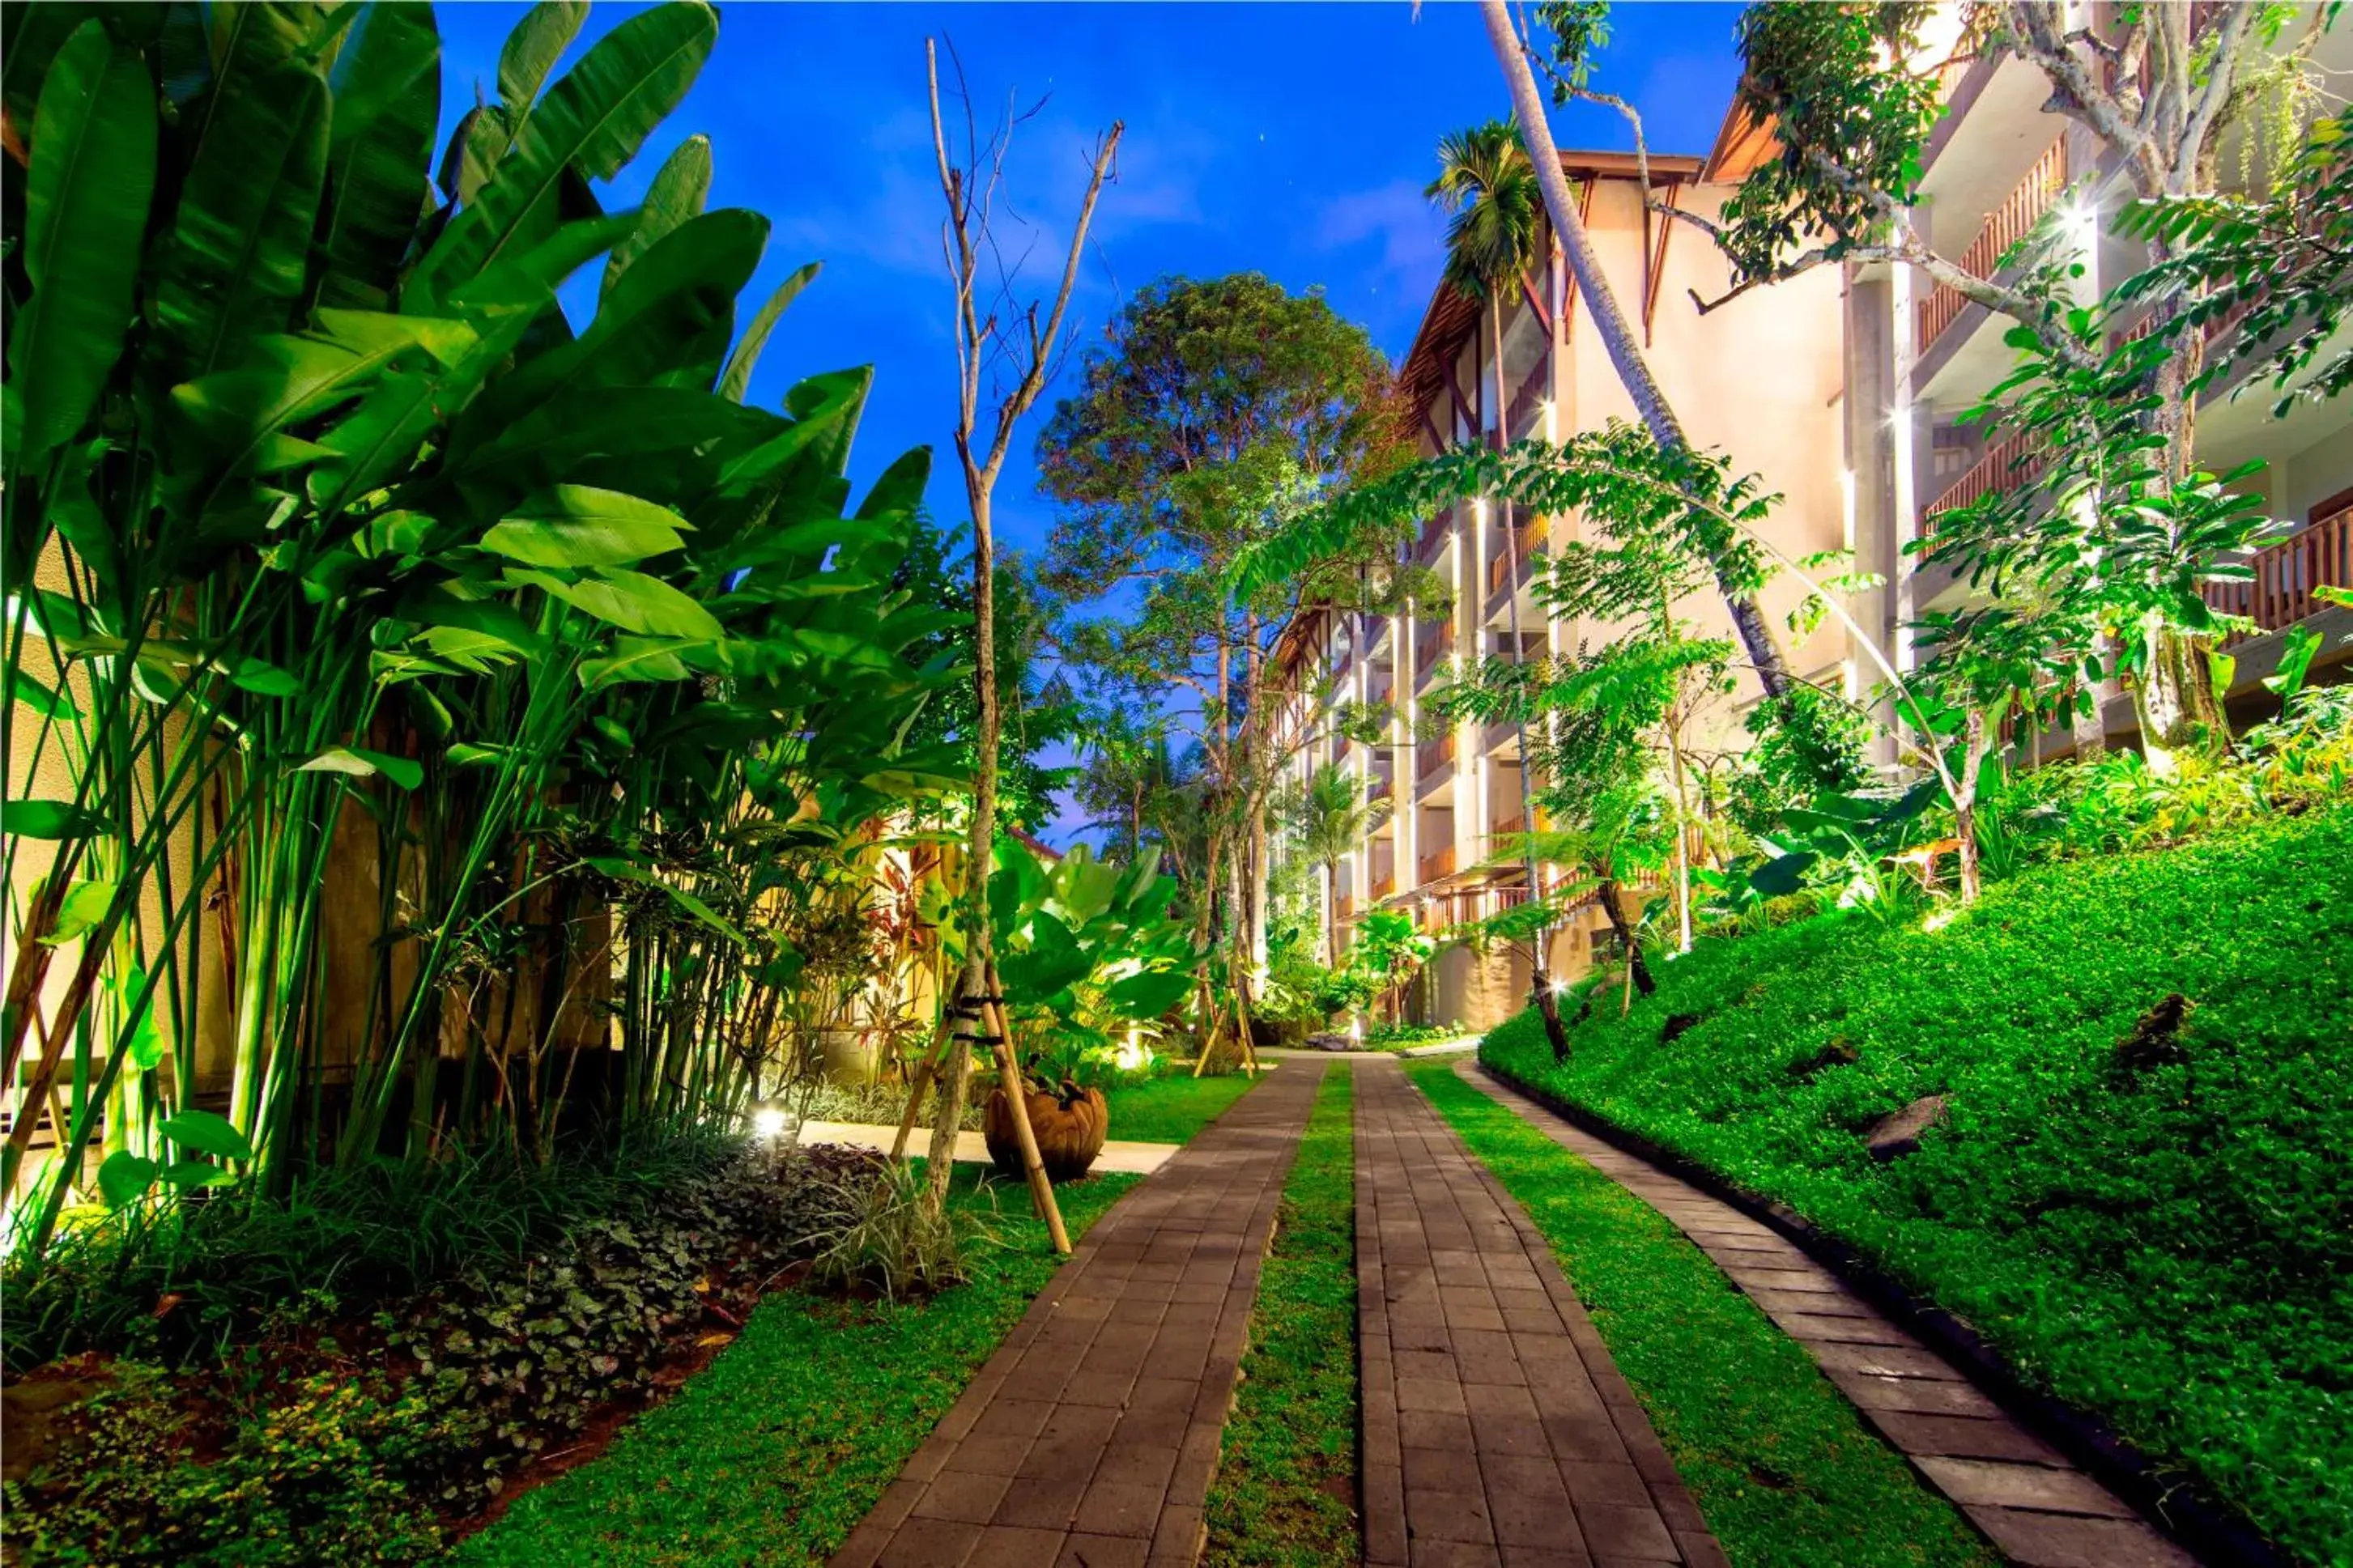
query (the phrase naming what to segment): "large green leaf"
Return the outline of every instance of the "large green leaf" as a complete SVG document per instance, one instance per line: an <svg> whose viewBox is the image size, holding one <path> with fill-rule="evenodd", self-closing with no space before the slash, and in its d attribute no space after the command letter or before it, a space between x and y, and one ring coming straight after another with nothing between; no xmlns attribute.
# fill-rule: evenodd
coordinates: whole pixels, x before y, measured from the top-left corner
<svg viewBox="0 0 2353 1568"><path fill-rule="evenodd" d="M328 153L328 192L321 233L327 264L317 299L328 306L381 308L387 302L429 193L431 155L439 110L439 44L431 6L370 0L337 58L331 76L333 101Z"/></svg>
<svg viewBox="0 0 2353 1568"><path fill-rule="evenodd" d="M98 1184L101 1194L110 1208L121 1209L138 1200L153 1187L160 1172L155 1161L132 1154L126 1151L117 1151L104 1161L98 1173Z"/></svg>
<svg viewBox="0 0 2353 1568"><path fill-rule="evenodd" d="M50 945L60 945L79 939L104 924L113 910L121 886L114 880L90 879L70 883L61 900L53 930L40 940Z"/></svg>
<svg viewBox="0 0 2353 1568"><path fill-rule="evenodd" d="M224 1161L251 1161L256 1153L248 1140L228 1121L214 1112L191 1108L180 1111L158 1124L161 1133L184 1148Z"/></svg>
<svg viewBox="0 0 2353 1568"><path fill-rule="evenodd" d="M1133 973L1105 988L1105 995L1112 1007L1123 1017L1145 1022L1158 1017L1185 1000L1192 992L1197 982L1192 974L1185 971L1163 970Z"/></svg>
<svg viewBox="0 0 2353 1568"><path fill-rule="evenodd" d="M608 570L580 582L569 584L538 572L513 573L518 579L530 582L594 617L638 635L712 640L723 635L723 627L700 602L674 586L649 575L628 570Z"/></svg>
<svg viewBox="0 0 2353 1568"><path fill-rule="evenodd" d="M532 566L571 568L622 566L684 547L680 531L691 526L670 510L617 491L562 484L539 494L487 531L481 542L482 549Z"/></svg>
<svg viewBox="0 0 2353 1568"><path fill-rule="evenodd" d="M199 378L231 360L234 338L286 330L303 287L327 163L329 105L325 82L315 69L285 64L268 70L239 70L218 89L206 133L181 191L173 230L154 285L151 318L172 353L174 379Z"/></svg>
<svg viewBox="0 0 2353 1568"><path fill-rule="evenodd" d="M744 400L752 375L769 337L783 312L821 270L821 262L810 262L797 269L783 281L754 315L729 357L720 381L719 393L738 404Z"/></svg>
<svg viewBox="0 0 2353 1568"><path fill-rule="evenodd" d="M20 473L81 428L116 361L133 311L132 293L155 177L157 143L155 100L145 68L136 56L114 44L95 18L79 26L61 47L43 84L25 185L24 266L33 291L9 326L11 389L22 402L9 469Z"/></svg>
<svg viewBox="0 0 2353 1568"><path fill-rule="evenodd" d="M51 688L22 668L10 667L0 672L0 700L24 704L50 720L70 720L79 717L79 710L69 690Z"/></svg>
<svg viewBox="0 0 2353 1568"><path fill-rule="evenodd" d="M627 19L599 41L531 112L489 183L447 227L418 269L436 293L499 260L511 247L529 243L550 226L567 167L591 179L609 179L632 158L647 136L681 101L715 43L718 19L709 5L675 0Z"/></svg>
<svg viewBox="0 0 2353 1568"><path fill-rule="evenodd" d="M704 211L712 174L712 146L706 136L698 133L690 137L670 153L656 174L642 203L637 226L609 255L600 290L600 309L631 263L659 241Z"/></svg>
<svg viewBox="0 0 2353 1568"><path fill-rule="evenodd" d="M375 751L339 746L321 752L296 764L294 772L330 772L355 777L383 776L403 790L414 791L423 784L422 766L417 761Z"/></svg>
<svg viewBox="0 0 2353 1568"><path fill-rule="evenodd" d="M541 0L517 23L501 47L497 84L500 100L519 115L527 113L537 98L549 74L585 21L589 8L584 0Z"/></svg>
<svg viewBox="0 0 2353 1568"><path fill-rule="evenodd" d="M7 837L50 840L79 839L100 835L108 831L109 820L103 814L66 802L43 799L21 799L0 803L0 833Z"/></svg>

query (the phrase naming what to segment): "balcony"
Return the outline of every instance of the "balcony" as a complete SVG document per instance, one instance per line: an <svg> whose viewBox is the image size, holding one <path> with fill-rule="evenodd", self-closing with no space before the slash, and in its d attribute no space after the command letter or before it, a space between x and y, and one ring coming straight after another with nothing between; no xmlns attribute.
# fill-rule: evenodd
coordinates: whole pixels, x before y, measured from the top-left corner
<svg viewBox="0 0 2353 1568"><path fill-rule="evenodd" d="M1455 757L1455 739L1452 731L1419 742L1416 749L1417 765L1417 778L1429 778L1443 765L1451 763Z"/></svg>
<svg viewBox="0 0 2353 1568"><path fill-rule="evenodd" d="M1366 800L1368 805L1389 800L1393 788L1391 776L1387 771L1369 774L1366 785Z"/></svg>
<svg viewBox="0 0 2353 1568"><path fill-rule="evenodd" d="M1923 512L1923 533L1932 533L1937 515L1965 507L1999 489L2031 482L2042 471L2045 459L2026 434L2021 433L1994 445L1980 459L1934 500Z"/></svg>
<svg viewBox="0 0 2353 1568"><path fill-rule="evenodd" d="M1526 829L1526 819L1525 816L1515 813L1493 824L1491 837L1500 839L1525 833Z"/></svg>
<svg viewBox="0 0 2353 1568"><path fill-rule="evenodd" d="M1376 904L1391 897L1396 893L1396 878L1394 870L1382 873L1374 879L1371 889L1371 898Z"/></svg>
<svg viewBox="0 0 2353 1568"><path fill-rule="evenodd" d="M1436 635L1419 640L1421 645L1417 648L1416 669L1416 689L1426 683L1434 667L1452 653L1455 647L1451 621Z"/></svg>
<svg viewBox="0 0 2353 1568"><path fill-rule="evenodd" d="M1534 520L1512 530L1514 552L1518 560L1525 563L1534 554L1536 545L1544 539L1546 531L1540 520ZM1512 557L1500 552L1488 563L1488 593L1492 595L1501 593L1506 584ZM1525 571L1521 573L1522 581L1525 582L1527 574Z"/></svg>
<svg viewBox="0 0 2353 1568"><path fill-rule="evenodd" d="M1421 857L1419 861L1419 880L1424 886L1453 875L1457 864L1453 847L1450 844Z"/></svg>
<svg viewBox="0 0 2353 1568"><path fill-rule="evenodd" d="M2052 143L2020 183L1986 220L1974 240L1957 260L1961 269L1979 279L1993 279L2004 257L2057 202L2067 186L2070 173L2064 138ZM1957 290L1941 284L1916 306L1915 353L1922 359L1964 310L1967 301Z"/></svg>
<svg viewBox="0 0 2353 1568"><path fill-rule="evenodd" d="M2353 506L2317 520L2294 536L2259 552L2253 563L2253 581L2208 584L2202 590L2206 601L2217 610L2252 617L2259 629L2247 637L2282 630L2314 615L2322 605L2314 590L2322 585L2343 587L2353 584Z"/></svg>

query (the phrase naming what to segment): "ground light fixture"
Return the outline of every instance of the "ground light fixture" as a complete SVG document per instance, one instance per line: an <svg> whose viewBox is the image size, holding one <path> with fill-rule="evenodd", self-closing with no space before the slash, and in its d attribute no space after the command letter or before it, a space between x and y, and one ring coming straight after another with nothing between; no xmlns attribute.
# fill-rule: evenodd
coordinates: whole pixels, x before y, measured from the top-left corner
<svg viewBox="0 0 2353 1568"><path fill-rule="evenodd" d="M754 1108L751 1118L753 1132L755 1138L765 1142L773 1142L782 1138L789 1124L789 1116L783 1105L765 1104Z"/></svg>

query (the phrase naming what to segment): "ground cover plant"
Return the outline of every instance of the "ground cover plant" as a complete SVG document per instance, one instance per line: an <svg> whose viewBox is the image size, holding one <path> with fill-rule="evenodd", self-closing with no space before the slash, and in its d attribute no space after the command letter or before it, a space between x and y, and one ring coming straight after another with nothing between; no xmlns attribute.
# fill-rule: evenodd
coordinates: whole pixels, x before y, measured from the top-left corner
<svg viewBox="0 0 2353 1568"><path fill-rule="evenodd" d="M872 1154L819 1146L780 1160L765 1147L704 1139L685 1148L628 1151L637 1170L624 1179L575 1162L564 1189L485 1179L463 1215L443 1214L456 1188L385 1181L383 1191L314 1185L296 1209L186 1207L176 1241L49 1255L33 1283L42 1349L82 1349L22 1385L71 1401L38 1432L13 1431L36 1452L24 1480L8 1486L7 1537L29 1563L222 1563L412 1561L560 1456L591 1448L633 1411L668 1392L734 1335L764 1294L852 1225L882 1167Z"/></svg>
<svg viewBox="0 0 2353 1568"><path fill-rule="evenodd" d="M1207 1563L1282 1568L1354 1561L1362 1552L1356 1496L1359 1435L1352 1071L1341 1064L1326 1070L1284 1187L1270 1249L1261 1268L1240 1388L1222 1438L1219 1470L1207 1504Z"/></svg>
<svg viewBox="0 0 2353 1568"><path fill-rule="evenodd" d="M1542 1231L1729 1558L1742 1568L1810 1568L1832 1562L1852 1568L1989 1568L2000 1560L1951 1506L1917 1481L1898 1454L1881 1442L1806 1354L1661 1215L1457 1076L1451 1063L1409 1063L1405 1069ZM1528 1014L1517 1031L1543 1041L1541 1024Z"/></svg>
<svg viewBox="0 0 2353 1568"><path fill-rule="evenodd" d="M987 1233L965 1247L966 1283L923 1302L871 1304L787 1290L772 1297L748 1321L742 1336L675 1398L636 1420L601 1458L519 1499L500 1521L462 1543L454 1560L473 1568L533 1568L589 1561L621 1567L714 1563L820 1564L877 1500L1053 1272L1057 1263L1021 1190L961 1167L949 1207ZM1137 1178L1105 1174L1057 1189L1065 1222L1076 1238Z"/></svg>
<svg viewBox="0 0 2353 1568"><path fill-rule="evenodd" d="M2353 806L2341 803L2257 820L2159 852L2056 860L2000 882L1950 921L1892 922L1849 911L1697 946L1626 1013L1599 1004L1570 1029L1570 1058L1556 1065L1532 1013L1489 1035L1482 1060L1796 1208L1981 1331L2036 1384L2105 1415L2149 1456L2183 1470L2303 1560L2336 1563L2353 1552L2353 1192L2340 1152L2352 1142ZM1864 1146L1877 1120L1933 1093L1947 1105L1915 1152L1882 1163Z"/></svg>

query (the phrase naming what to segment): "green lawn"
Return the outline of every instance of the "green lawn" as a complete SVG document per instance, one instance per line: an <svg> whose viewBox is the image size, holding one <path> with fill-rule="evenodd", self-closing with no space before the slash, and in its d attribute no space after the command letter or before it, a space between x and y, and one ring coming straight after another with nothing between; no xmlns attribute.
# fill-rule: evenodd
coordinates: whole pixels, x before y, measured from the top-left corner
<svg viewBox="0 0 2353 1568"><path fill-rule="evenodd" d="M1711 941L1658 971L1660 991L1620 1019L1614 1000L1572 1031L1570 1062L1556 1067L1532 1012L1489 1035L1485 1060L1800 1211L1988 1336L2031 1380L2106 1417L2148 1455L2187 1471L2302 1561L2353 1564L2353 808L2342 804L2161 851L2048 864L1991 887L1977 905L1936 931L1832 915L1753 936ZM1864 1147L1873 1121L1928 1093L1948 1097L1948 1115L1914 1154L1882 1164ZM2120 1056L2138 1020L2174 992L2194 1004L2177 1037Z"/></svg>
<svg viewBox="0 0 2353 1568"><path fill-rule="evenodd" d="M1111 1111L1108 1136L1114 1140L1181 1143L1189 1141L1251 1087L1254 1079L1238 1072L1200 1079L1176 1075L1116 1087L1105 1092Z"/></svg>
<svg viewBox="0 0 2353 1568"><path fill-rule="evenodd" d="M2000 1561L1947 1502L1918 1483L1903 1459L1864 1427L1854 1410L1807 1355L1661 1215L1456 1076L1451 1061L1408 1063L1405 1068L1545 1235L1725 1552L1741 1568L1990 1568Z"/></svg>
<svg viewBox="0 0 2353 1568"><path fill-rule="evenodd" d="M1306 1568L1355 1561L1362 1550L1357 1515L1347 1500L1357 1479L1359 1430L1353 1134L1353 1074L1344 1063L1327 1070L1286 1184L1250 1320L1250 1342L1234 1410L1224 1431L1218 1478L1208 1501L1208 1544L1204 1563L1238 1568Z"/></svg>
<svg viewBox="0 0 2353 1568"><path fill-rule="evenodd" d="M959 1171L956 1205L983 1218L997 1239L972 1249L973 1280L919 1306L862 1306L790 1291L772 1297L751 1317L742 1336L672 1399L633 1420L601 1458L522 1497L501 1521L459 1546L454 1560L475 1568L628 1568L632 1565L820 1564L871 1506L1052 1274L1057 1264L1018 1184L976 1187L976 1172ZM1138 1178L1110 1174L1057 1190L1074 1239Z"/></svg>

